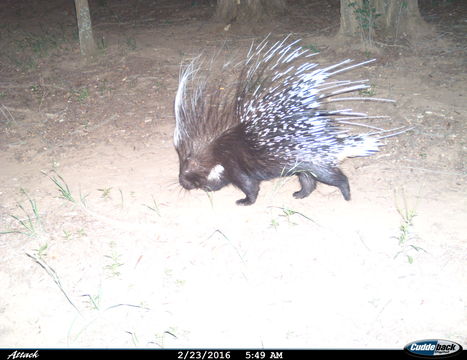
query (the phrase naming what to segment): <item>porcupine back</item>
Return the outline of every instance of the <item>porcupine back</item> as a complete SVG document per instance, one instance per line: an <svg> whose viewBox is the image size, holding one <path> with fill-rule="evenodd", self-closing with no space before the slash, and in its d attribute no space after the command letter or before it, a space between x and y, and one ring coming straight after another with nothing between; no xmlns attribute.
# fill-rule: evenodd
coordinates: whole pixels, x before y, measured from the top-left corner
<svg viewBox="0 0 467 360"><path fill-rule="evenodd" d="M305 197L314 189L316 180L339 187L347 201L350 197L347 179L336 166L344 157L367 156L376 152L381 144L379 140L387 135L386 131L357 121L370 118L366 114L354 112L350 109L338 110L329 110L329 103L352 100L386 100L382 99L338 97L339 95L368 88L367 80L334 80L334 76L375 60L356 63L348 60L323 68L309 60L315 54L286 39L270 45L267 39L251 49L244 60L239 63L225 63L222 69L223 81L203 69L204 64L198 57L182 71L175 104L176 122L174 141L180 160L180 172L199 174L195 180L181 183L185 188L202 188L206 190L217 190L229 183L236 185L248 195L245 204L254 203L259 186L242 185L242 180L235 181L233 171L244 170L247 182L257 182L280 176L298 174L302 185L302 191L294 194L295 197ZM356 127L371 128L371 132L353 134L350 130ZM225 81L230 73L234 74L234 81ZM227 161L226 157L237 158L236 162ZM244 148L243 155L235 156L235 148L240 154ZM221 182L217 179L221 175L225 178ZM308 175L299 173L308 171Z"/></svg>
<svg viewBox="0 0 467 360"><path fill-rule="evenodd" d="M323 163L336 165L341 160L347 157L368 156L376 152L381 144L378 137L386 131L382 129L354 122L357 120L369 118L366 114L354 112L350 109L338 110L327 110L328 103L351 100L377 100L390 101L385 99L355 98L333 98L339 95L368 88L367 80L332 80L332 76L375 61L371 60L355 64L349 59L334 65L322 68L308 60L316 54L297 46L295 42L287 45L283 40L268 48L264 42L248 55L239 84L244 86L238 91L237 106L237 115L241 122L245 124L245 134L252 144L262 148L265 155L276 159L280 158L283 165L308 161L317 164ZM367 133L352 135L355 125L373 129L371 133Z"/></svg>

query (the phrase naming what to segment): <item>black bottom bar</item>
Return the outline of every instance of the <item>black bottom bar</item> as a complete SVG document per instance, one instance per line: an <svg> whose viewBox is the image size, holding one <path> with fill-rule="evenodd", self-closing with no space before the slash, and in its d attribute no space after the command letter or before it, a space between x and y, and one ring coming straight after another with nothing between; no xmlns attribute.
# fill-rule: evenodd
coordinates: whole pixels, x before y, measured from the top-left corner
<svg viewBox="0 0 467 360"><path fill-rule="evenodd" d="M403 350L346 350L302 349L298 350L284 349L186 349L182 350L172 349L55 349L3 349L0 349L0 360L35 359L46 360L78 358L93 359L103 359L103 358L124 356L128 359L175 360L277 360L332 359L355 359L364 360L369 359L373 360L388 359L394 360L403 359L417 359ZM456 359L465 358L465 352L461 352L458 356L452 357Z"/></svg>

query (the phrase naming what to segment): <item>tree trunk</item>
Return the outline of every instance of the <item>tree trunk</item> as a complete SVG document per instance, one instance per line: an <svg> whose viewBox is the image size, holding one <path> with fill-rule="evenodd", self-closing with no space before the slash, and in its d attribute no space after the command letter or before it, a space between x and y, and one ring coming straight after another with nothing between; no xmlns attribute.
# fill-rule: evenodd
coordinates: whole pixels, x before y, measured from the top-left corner
<svg viewBox="0 0 467 360"><path fill-rule="evenodd" d="M423 19L420 14L418 7L418 0L341 0L341 20L339 34L348 37L361 38L366 44L371 46L375 37L384 41L396 42L401 39L417 37L429 30L429 26Z"/></svg>
<svg viewBox="0 0 467 360"><path fill-rule="evenodd" d="M420 14L418 6L418 0L389 0L375 0L375 7L377 12L384 15L378 24L381 28L381 32L384 37L396 40L400 38L413 37L425 33L429 26L423 19Z"/></svg>
<svg viewBox="0 0 467 360"><path fill-rule="evenodd" d="M97 48L93 36L91 20L88 2L88 0L75 0L76 14L77 18L81 54L84 56L89 56L94 54Z"/></svg>
<svg viewBox="0 0 467 360"><path fill-rule="evenodd" d="M285 13L286 7L285 0L217 0L217 5L215 17L218 21L229 23L237 21L238 22L246 22L264 20L269 17Z"/></svg>
<svg viewBox="0 0 467 360"><path fill-rule="evenodd" d="M346 36L355 37L361 33L361 29L354 12L351 4L355 3L357 7L362 7L363 0L340 0L340 28L339 33Z"/></svg>

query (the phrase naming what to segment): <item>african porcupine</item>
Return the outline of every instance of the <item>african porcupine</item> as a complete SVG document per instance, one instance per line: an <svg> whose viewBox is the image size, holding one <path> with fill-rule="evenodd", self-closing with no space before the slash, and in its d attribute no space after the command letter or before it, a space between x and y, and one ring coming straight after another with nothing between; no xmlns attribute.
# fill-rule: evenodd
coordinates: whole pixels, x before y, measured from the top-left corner
<svg viewBox="0 0 467 360"><path fill-rule="evenodd" d="M316 188L316 181L338 187L346 200L350 200L350 190L347 178L338 167L338 163L346 157L367 156L377 151L385 130L367 125L352 123L351 120L369 118L366 114L345 110L329 110L324 107L325 103L348 100L369 100L369 98L333 98L337 95L368 88L367 81L327 80L337 74L368 63L374 60L353 64L350 59L322 69L306 60L315 54L286 39L269 45L267 38L257 46L252 46L244 61L238 64L228 63L223 66L222 73L236 72L235 81L228 83L202 71L202 63L198 57L182 70L175 102L176 127L174 134L174 142L180 161L179 183L186 189L202 189L208 191L216 191L229 184L233 184L244 192L246 197L236 202L242 205L250 205L256 201L261 181L283 176L297 175L302 189L293 194L295 198L305 198ZM354 135L349 134L350 125L365 126L374 132Z"/></svg>

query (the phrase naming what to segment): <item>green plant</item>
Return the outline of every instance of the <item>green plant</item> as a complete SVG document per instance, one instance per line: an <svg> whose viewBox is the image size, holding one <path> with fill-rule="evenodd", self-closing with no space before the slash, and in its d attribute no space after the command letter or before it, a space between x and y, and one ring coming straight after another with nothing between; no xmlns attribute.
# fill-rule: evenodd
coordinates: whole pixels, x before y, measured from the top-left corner
<svg viewBox="0 0 467 360"><path fill-rule="evenodd" d="M58 179L54 176L50 177L52 176L47 175L44 173L53 183L57 186L60 193L61 197L71 202L76 204L77 202L71 193L71 191L68 186L64 180L61 176L57 174Z"/></svg>
<svg viewBox="0 0 467 360"><path fill-rule="evenodd" d="M399 227L398 235L394 237L398 240L398 244L402 249L393 257L396 258L403 253L405 255L409 264L412 264L414 260L413 256L409 253L413 250L418 251L416 252L422 251L427 252L422 248L413 244L412 241L414 237L413 233L414 219L417 215L414 207L408 206L407 200L404 192L402 192L402 207L397 202L397 195L396 198L396 207L397 211L401 218L401 223Z"/></svg>
<svg viewBox="0 0 467 360"><path fill-rule="evenodd" d="M100 301L101 297L100 294L92 296L93 295L88 294L84 294L83 297L87 297L88 298L87 303L87 307L93 310L100 310Z"/></svg>
<svg viewBox="0 0 467 360"><path fill-rule="evenodd" d="M87 236L86 231L85 233L84 229L78 229L77 233L76 233L78 237L83 237Z"/></svg>
<svg viewBox="0 0 467 360"><path fill-rule="evenodd" d="M319 51L317 47L315 45L311 44L309 45L303 46L303 48L307 49L314 53L318 53Z"/></svg>
<svg viewBox="0 0 467 360"><path fill-rule="evenodd" d="M350 2L348 6L353 9L354 14L357 21L360 27L362 40L367 43L371 46L373 42L373 37L376 26L376 19L382 15L376 12L376 8L371 4L369 0L362 0L361 5L357 2Z"/></svg>
<svg viewBox="0 0 467 360"><path fill-rule="evenodd" d="M156 202L153 196L151 196L152 200L152 206L151 206L144 204L142 205L153 211L157 214L156 215L160 217L161 216L158 204Z"/></svg>
<svg viewBox="0 0 467 360"><path fill-rule="evenodd" d="M30 198L24 189L20 189L21 193L27 197L32 213L32 214L21 205L18 202L17 207L24 213L23 217L18 216L14 215L10 215L20 226L18 230L12 230L0 232L0 235L5 234L13 233L17 233L33 238L38 238L42 235L43 229L39 212L36 201Z"/></svg>
<svg viewBox="0 0 467 360"><path fill-rule="evenodd" d="M139 342L137 337L136 334L136 333L128 331L125 332L128 333L131 337L132 342L135 347L137 347Z"/></svg>
<svg viewBox="0 0 467 360"><path fill-rule="evenodd" d="M85 229L79 229L75 231L73 231L63 230L63 238L68 241L74 239L78 239L87 236L87 235L84 230Z"/></svg>
<svg viewBox="0 0 467 360"><path fill-rule="evenodd" d="M120 261L121 256L115 250L115 243L112 242L110 243L111 251L110 255L103 255L107 258L110 259L110 263L105 266L104 269L109 272L109 277L116 277L120 275L121 274L119 270L120 267L124 265L125 264Z"/></svg>
<svg viewBox="0 0 467 360"><path fill-rule="evenodd" d="M206 196L207 196L211 206L211 208L214 208L214 193L209 191L205 191Z"/></svg>
<svg viewBox="0 0 467 360"><path fill-rule="evenodd" d="M279 227L279 223L276 219L272 219L270 224L270 228L271 227L275 229L277 229Z"/></svg>
<svg viewBox="0 0 467 360"><path fill-rule="evenodd" d="M276 209L280 209L279 217L285 218L290 225L298 225L292 221L292 217L296 215L300 216L314 223L314 224L318 225L314 220L302 213L288 208L282 207L271 207ZM279 222L277 220L273 219L270 225L276 228L279 226Z"/></svg>
<svg viewBox="0 0 467 360"><path fill-rule="evenodd" d="M28 253L25 254L40 266L40 267L46 271L46 272L52 279L58 287L67 300L75 309L78 313L78 314L82 314L81 313L78 307L76 306L68 295L61 283L60 279L58 275L54 269L48 265L44 258L37 255L36 254L32 255Z"/></svg>
<svg viewBox="0 0 467 360"><path fill-rule="evenodd" d="M372 84L369 88L365 89L359 90L359 95L363 96L372 97L376 95L376 92L373 85Z"/></svg>
<svg viewBox="0 0 467 360"><path fill-rule="evenodd" d="M110 199L110 192L112 188L111 187L109 188L96 189L101 192L102 192L101 197L104 199Z"/></svg>
<svg viewBox="0 0 467 360"><path fill-rule="evenodd" d="M84 102L89 96L89 90L85 87L82 88L75 91L75 96L76 96L78 101L80 102Z"/></svg>
<svg viewBox="0 0 467 360"><path fill-rule="evenodd" d="M65 230L63 230L63 234L64 234L63 236L67 241L72 239L73 234L71 234L73 233Z"/></svg>
<svg viewBox="0 0 467 360"><path fill-rule="evenodd" d="M40 248L34 249L34 250L38 258L42 259L47 255L46 252L48 248L48 244L46 243L43 244L38 247Z"/></svg>

